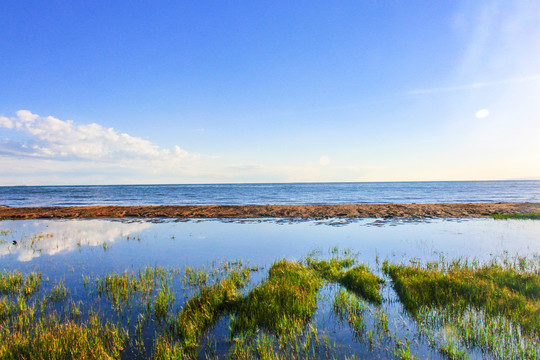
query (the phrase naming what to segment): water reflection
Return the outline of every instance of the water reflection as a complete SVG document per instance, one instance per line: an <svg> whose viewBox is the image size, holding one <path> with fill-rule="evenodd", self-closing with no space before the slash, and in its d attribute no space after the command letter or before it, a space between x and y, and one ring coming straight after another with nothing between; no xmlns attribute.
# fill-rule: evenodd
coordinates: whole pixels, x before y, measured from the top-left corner
<svg viewBox="0 0 540 360"><path fill-rule="evenodd" d="M60 221L39 220L35 221L2 221L2 235L0 239L0 257L8 255L15 256L18 261L27 262L43 254L54 255L61 253L67 253L85 246L101 246L105 248L120 238L126 238L131 235L152 227L150 222L134 222L130 223L98 220L74 220Z"/></svg>
<svg viewBox="0 0 540 360"><path fill-rule="evenodd" d="M203 266L214 260L230 261L239 259L248 260L253 264L268 265L281 258L300 259L314 249L327 250L335 246L343 249L348 248L359 253L359 260L374 265L375 260L407 261L412 258L424 261L438 260L440 256L475 258L486 260L505 251L511 254L528 255L540 252L540 221L521 221L517 220L499 221L490 219L407 221L399 220L385 221L370 219L343 222L338 220L301 221L259 219L255 220L222 221L214 220L173 221L140 220L134 221L90 220L71 220L67 221L47 220L0 221L0 254L4 266L15 265L18 261L30 262L45 254L56 257L61 256L63 263L89 263L102 266L104 270L120 270L137 266Z"/></svg>

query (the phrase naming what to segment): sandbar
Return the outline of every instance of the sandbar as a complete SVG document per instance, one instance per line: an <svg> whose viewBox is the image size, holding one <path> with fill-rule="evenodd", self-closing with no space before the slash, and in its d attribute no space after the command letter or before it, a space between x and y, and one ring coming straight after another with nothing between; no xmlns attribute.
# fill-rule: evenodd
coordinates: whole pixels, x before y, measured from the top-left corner
<svg viewBox="0 0 540 360"><path fill-rule="evenodd" d="M333 205L202 205L198 206L184 205L138 206L77 206L55 207L14 207L0 206L0 219L63 219L86 218L467 218L488 217L494 214L517 214L540 213L540 203L448 203L444 204L355 204Z"/></svg>

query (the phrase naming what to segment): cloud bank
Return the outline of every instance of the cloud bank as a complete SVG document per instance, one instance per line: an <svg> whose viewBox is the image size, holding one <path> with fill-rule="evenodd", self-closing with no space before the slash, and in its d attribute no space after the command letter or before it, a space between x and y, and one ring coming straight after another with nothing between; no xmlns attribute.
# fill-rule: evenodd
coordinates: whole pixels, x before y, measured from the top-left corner
<svg viewBox="0 0 540 360"><path fill-rule="evenodd" d="M112 128L105 128L98 124L94 123L86 125L76 125L71 121L64 121L51 116L42 117L27 110L19 110L13 118L0 117L0 127L24 133L29 139L25 142L16 142L6 141L0 145L0 151L6 154L55 159L74 158L82 160L117 161L127 158L132 159L136 158L145 159L163 159L170 160L186 158L190 155L177 145L171 150L163 149L147 140L131 136L125 133L119 133Z"/></svg>
<svg viewBox="0 0 540 360"><path fill-rule="evenodd" d="M191 182L198 178L207 176L216 161L216 156L206 156L188 152L177 145L169 149L163 148L147 140L95 124L76 124L72 121L59 119L52 116L41 116L26 110L19 110L14 117L0 116L0 166L2 170L0 185L84 184Z"/></svg>
<svg viewBox="0 0 540 360"><path fill-rule="evenodd" d="M298 164L253 164L237 163L236 159L187 152L179 146L175 146L171 149L165 149L149 141L107 128L95 123L82 125L50 116L41 116L26 110L19 110L14 117L0 116L0 167L2 171L1 185L91 184L117 184L186 183L214 183L243 182L334 181L341 178L350 181L358 181L366 174L366 169L347 166L330 166L330 156L322 156L318 163L311 160ZM4 134L15 135L3 139Z"/></svg>

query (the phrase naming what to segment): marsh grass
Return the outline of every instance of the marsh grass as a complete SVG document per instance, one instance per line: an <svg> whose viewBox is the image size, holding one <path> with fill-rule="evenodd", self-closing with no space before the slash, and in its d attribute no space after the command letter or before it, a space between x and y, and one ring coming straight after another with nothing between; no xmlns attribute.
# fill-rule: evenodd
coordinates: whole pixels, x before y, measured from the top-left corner
<svg viewBox="0 0 540 360"><path fill-rule="evenodd" d="M414 359L408 332L399 330L388 299L381 297L382 280L363 264L357 264L354 254L334 251L321 260L312 255L300 261L278 260L270 266L267 277L256 283L250 283L250 273L260 268L247 266L242 261L221 263L207 269L166 269L158 267L144 268L136 271L105 274L93 281L83 273L74 290L62 280L53 279L51 288L47 280L43 285L41 273L0 272L0 359L72 359L114 359L130 357L161 359L225 358L236 359L317 359L346 358L351 352L337 342L329 343L324 322L349 327L352 341L376 356L387 356L399 359ZM496 359L539 359L538 320L540 258L503 258L487 264L460 260L423 264L383 264L382 269L391 279L401 302L417 322L417 341L448 359L467 359L474 348ZM217 335L222 336L219 353L215 351ZM320 305L328 315L316 315Z"/></svg>
<svg viewBox="0 0 540 360"><path fill-rule="evenodd" d="M154 314L157 319L164 319L167 315L169 311L172 307L174 302L174 297L173 292L171 288L165 284L162 284L161 290L157 293L154 306Z"/></svg>
<svg viewBox="0 0 540 360"><path fill-rule="evenodd" d="M537 339L540 326L540 277L536 259L529 260L522 258L509 259L504 257L483 265L473 262L455 260L449 263L442 261L422 265L416 264L410 265L383 263L383 271L392 278L394 287L403 305L417 320L420 330L438 351L451 359L469 359L469 350L476 347L483 351L489 351L496 359L538 359L540 344Z"/></svg>
<svg viewBox="0 0 540 360"><path fill-rule="evenodd" d="M250 335L241 334L234 339L234 343L229 352L228 359L243 360L253 359L268 360L291 359L306 359L331 358L330 353L333 349L327 343L323 341L319 335L315 325L310 324L305 331L289 335L286 341L280 336L262 331L254 335Z"/></svg>
<svg viewBox="0 0 540 360"><path fill-rule="evenodd" d="M208 277L208 273L203 270L200 270L189 267L186 267L184 272L183 275L183 282L184 286L191 285L203 285L207 283Z"/></svg>
<svg viewBox="0 0 540 360"><path fill-rule="evenodd" d="M178 342L174 341L170 335L159 335L154 341L153 348L154 350L152 356L152 360L176 360L191 359L192 357L185 353L184 349Z"/></svg>
<svg viewBox="0 0 540 360"><path fill-rule="evenodd" d="M0 295L6 295L11 294L11 295L19 293L22 287L24 279L22 274L20 271L16 271L10 272L4 271L0 273Z"/></svg>
<svg viewBox="0 0 540 360"><path fill-rule="evenodd" d="M106 297L112 302L115 309L120 310L121 305L127 306L131 306L131 299L136 295L144 299L148 299L154 291L158 283L160 284L166 280L166 271L160 267L153 268L147 267L139 270L137 273L128 273L127 271L121 274L115 273L106 275L102 278L97 278L95 282L96 284L98 295Z"/></svg>
<svg viewBox="0 0 540 360"><path fill-rule="evenodd" d="M337 314L339 320L343 322L346 321L349 325L356 339L363 339L366 328L364 317L365 313L368 308L368 305L358 297L345 290L340 290L336 295L333 305L334 312ZM373 345L372 331L369 342Z"/></svg>
<svg viewBox="0 0 540 360"><path fill-rule="evenodd" d="M259 327L280 335L296 332L304 327L314 314L317 300L317 292L323 283L321 278L313 271L300 263L282 260L273 264L269 271L268 280L252 289L250 293L240 301L235 312L235 316L231 322L231 333L235 334L239 332L255 333Z"/></svg>
<svg viewBox="0 0 540 360"><path fill-rule="evenodd" d="M440 352L453 359L468 359L468 349L476 348L489 351L497 359L540 359L540 342L536 336L528 336L522 332L520 326L503 316L488 316L485 312L470 308L460 312L445 308L422 307L419 311L418 316L419 329L428 339L434 347L438 347Z"/></svg>
<svg viewBox="0 0 540 360"><path fill-rule="evenodd" d="M497 220L506 220L510 219L527 220L540 220L540 213L532 213L524 214L514 213L512 214L493 214L492 217Z"/></svg>
<svg viewBox="0 0 540 360"><path fill-rule="evenodd" d="M57 283L54 286L51 290L49 296L48 295L48 300L54 302L60 302L66 300L69 292L65 284L65 280L62 280Z"/></svg>
<svg viewBox="0 0 540 360"><path fill-rule="evenodd" d="M26 296L30 296L38 291L41 283L41 272L32 272L24 276L19 271L15 271L11 272L4 271L0 273L0 295L15 295L21 293Z"/></svg>
<svg viewBox="0 0 540 360"><path fill-rule="evenodd" d="M31 296L37 292L38 292L40 287L41 281L41 273L39 272L30 272L25 278L23 287L22 291L25 296Z"/></svg>
<svg viewBox="0 0 540 360"><path fill-rule="evenodd" d="M332 256L329 260L319 259L313 255L306 257L305 262L307 266L315 271L320 277L329 282L335 282L339 283L349 290L366 299L371 302L381 304L381 297L379 291L381 286L385 281L374 274L366 265L362 264L351 268L356 262L356 255L346 249L342 254L335 248L331 251Z"/></svg>
<svg viewBox="0 0 540 360"><path fill-rule="evenodd" d="M398 343L395 348L394 351L395 358L399 360L419 360L418 357L411 352L411 343L412 342L408 341L404 344Z"/></svg>
<svg viewBox="0 0 540 360"><path fill-rule="evenodd" d="M5 360L14 359L30 359L114 359L119 357L124 347L127 335L120 327L108 322L103 326L97 316L92 316L87 323L80 323L72 321L62 322L54 315L43 318L36 323L32 323L21 321L20 317L25 316L20 313L13 320L14 325L10 326L3 325L0 329L0 358Z"/></svg>
<svg viewBox="0 0 540 360"><path fill-rule="evenodd" d="M232 272L229 277L217 282L210 286L202 286L199 293L188 300L181 312L175 315L171 325L171 330L172 334L181 339L180 345L174 343L170 346L161 347L157 350L161 351L166 348L171 348L173 352L177 352L191 356L196 356L201 337L208 328L217 322L221 315L232 308L234 304L241 296L239 289L244 286L247 279L246 275L236 272Z"/></svg>
<svg viewBox="0 0 540 360"><path fill-rule="evenodd" d="M6 243L8 241L2 238L12 233L12 231L10 230L0 230L0 244Z"/></svg>
<svg viewBox="0 0 540 360"><path fill-rule="evenodd" d="M523 329L530 332L537 332L540 327L540 277L537 271L529 272L510 266L505 266L495 263L479 266L457 262L443 271L437 262L424 265L412 265L392 264L385 262L382 269L391 277L394 283L394 287L406 309L416 315L420 306L447 306L460 309L464 309L470 305L483 310L489 315L500 315L505 316L520 324Z"/></svg>
<svg viewBox="0 0 540 360"><path fill-rule="evenodd" d="M343 270L348 268L354 264L354 258L346 258L342 259L338 258L332 258L328 260L319 260L315 258L307 257L306 260L306 265L315 271L324 279L331 282L340 282L344 275Z"/></svg>
<svg viewBox="0 0 540 360"><path fill-rule="evenodd" d="M351 291L374 303L381 304L380 288L384 281L384 280L375 275L364 265L360 265L345 272L339 281L346 288Z"/></svg>

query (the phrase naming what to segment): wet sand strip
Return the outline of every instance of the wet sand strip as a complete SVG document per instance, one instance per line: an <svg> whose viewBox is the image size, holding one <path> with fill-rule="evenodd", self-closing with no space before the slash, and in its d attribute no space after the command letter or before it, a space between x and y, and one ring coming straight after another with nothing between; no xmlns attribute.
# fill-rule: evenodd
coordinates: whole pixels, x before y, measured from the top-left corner
<svg viewBox="0 0 540 360"><path fill-rule="evenodd" d="M453 203L451 204L358 204L336 205L212 205L196 206L174 205L152 206L102 206L38 207L0 207L0 219L52 219L75 218L121 218L125 217L138 218L272 218L276 217L285 218L463 218L486 217L495 214L517 214L540 213L540 203Z"/></svg>

